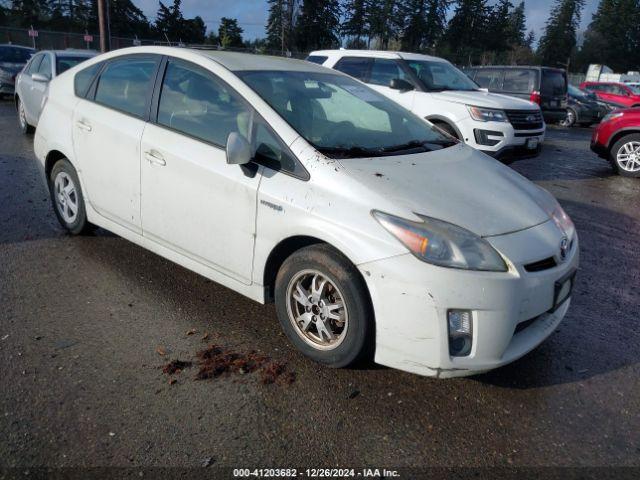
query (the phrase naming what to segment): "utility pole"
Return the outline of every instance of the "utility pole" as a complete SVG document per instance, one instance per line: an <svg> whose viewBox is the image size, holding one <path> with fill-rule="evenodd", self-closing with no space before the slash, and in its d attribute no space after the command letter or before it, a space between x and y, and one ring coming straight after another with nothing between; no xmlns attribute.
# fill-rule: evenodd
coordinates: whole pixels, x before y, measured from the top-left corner
<svg viewBox="0 0 640 480"><path fill-rule="evenodd" d="M106 52L110 50L110 28L109 23L108 0L97 0L98 8L99 31L100 37L100 47L102 53Z"/></svg>

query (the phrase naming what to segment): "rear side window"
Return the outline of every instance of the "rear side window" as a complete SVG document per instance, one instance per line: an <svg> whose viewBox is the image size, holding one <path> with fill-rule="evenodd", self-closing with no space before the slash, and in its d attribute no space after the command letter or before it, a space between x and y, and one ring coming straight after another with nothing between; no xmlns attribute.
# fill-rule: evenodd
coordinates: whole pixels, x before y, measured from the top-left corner
<svg viewBox="0 0 640 480"><path fill-rule="evenodd" d="M477 71L476 75L473 79L481 88L485 88L491 90L499 90L501 77L502 72L500 70L482 69Z"/></svg>
<svg viewBox="0 0 640 480"><path fill-rule="evenodd" d="M100 69L103 63L96 63L80 71L75 75L74 80L74 85L75 95L79 97L85 97L93 79Z"/></svg>
<svg viewBox="0 0 640 480"><path fill-rule="evenodd" d="M163 81L158 110L157 123L188 135L222 147L226 145L228 135L232 132L238 132L248 140L251 114L249 109L232 90L204 69L180 61L169 60Z"/></svg>
<svg viewBox="0 0 640 480"><path fill-rule="evenodd" d="M389 86L391 80L399 78L402 79L406 79L406 76L404 72L396 61L388 59L375 59L371 67L368 83L383 86Z"/></svg>
<svg viewBox="0 0 640 480"><path fill-rule="evenodd" d="M139 117L144 116L148 98L152 84L152 79L156 66L156 60L152 58L142 58L138 59L126 59L114 61L108 64L100 76L95 95L95 101L108 107Z"/></svg>
<svg viewBox="0 0 640 480"><path fill-rule="evenodd" d="M342 57L334 67L335 69L362 81L366 80L372 63L372 59L359 57Z"/></svg>
<svg viewBox="0 0 640 480"><path fill-rule="evenodd" d="M565 73L562 71L542 69L541 90L541 94L546 95L560 96L567 94L567 83Z"/></svg>
<svg viewBox="0 0 640 480"><path fill-rule="evenodd" d="M517 93L528 93L534 90L535 82L535 73L533 70L523 69L510 69L505 70L503 82L502 91Z"/></svg>
<svg viewBox="0 0 640 480"><path fill-rule="evenodd" d="M321 65L328 59L328 56L313 55L309 55L306 59L307 61Z"/></svg>

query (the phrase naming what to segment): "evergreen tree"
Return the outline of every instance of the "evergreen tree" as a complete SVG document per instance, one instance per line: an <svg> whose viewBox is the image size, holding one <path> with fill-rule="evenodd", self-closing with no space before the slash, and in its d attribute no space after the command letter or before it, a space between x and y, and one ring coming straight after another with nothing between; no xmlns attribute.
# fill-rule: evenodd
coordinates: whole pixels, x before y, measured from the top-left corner
<svg viewBox="0 0 640 480"><path fill-rule="evenodd" d="M334 48L339 45L340 7L339 0L303 0L300 10L300 14L297 19L296 32L296 45L298 50L304 52L317 49L326 48Z"/></svg>
<svg viewBox="0 0 640 480"><path fill-rule="evenodd" d="M491 51L496 55L507 52L511 46L511 17L513 5L509 0L499 0L494 6L488 8L488 16L486 22L487 29L483 44L485 50Z"/></svg>
<svg viewBox="0 0 640 480"><path fill-rule="evenodd" d="M341 27L341 33L350 38L347 43L350 48L365 48L366 44L365 39L369 34L367 22L367 4L366 0L346 0L343 6L343 10L345 19Z"/></svg>
<svg viewBox="0 0 640 480"><path fill-rule="evenodd" d="M538 54L543 64L551 66L568 66L576 45L576 35L580 20L581 12L585 0L557 0L551 11L549 19L539 45Z"/></svg>
<svg viewBox="0 0 640 480"><path fill-rule="evenodd" d="M365 17L370 35L369 39L375 38L378 43L378 48L383 49L388 49L390 40L397 37L400 29L400 25L398 7L398 0L366 0L366 13Z"/></svg>
<svg viewBox="0 0 640 480"><path fill-rule="evenodd" d="M510 45L526 46L526 38L527 34L526 25L525 2L523 1L509 14L508 41Z"/></svg>
<svg viewBox="0 0 640 480"><path fill-rule="evenodd" d="M13 0L11 3L11 14L12 24L22 27L29 28L32 24L36 29L46 24L50 11L50 10L47 0Z"/></svg>
<svg viewBox="0 0 640 480"><path fill-rule="evenodd" d="M484 42L487 36L487 29L490 10L486 0L459 0L442 42L442 49L451 60L459 64L472 64L480 61Z"/></svg>
<svg viewBox="0 0 640 480"><path fill-rule="evenodd" d="M293 50L293 28L294 24L295 0L268 0L269 8L269 12L266 29L267 33L267 47L272 50L289 51Z"/></svg>
<svg viewBox="0 0 640 480"><path fill-rule="evenodd" d="M434 53L436 44L444 34L447 23L447 12L453 0L427 0L428 5L425 24L427 25L423 39L423 47L431 53Z"/></svg>
<svg viewBox="0 0 640 480"><path fill-rule="evenodd" d="M170 42L176 42L181 40L182 32L182 26L184 19L181 9L181 0L174 0L172 5L168 6L161 1L159 3L159 8L155 24L155 27L160 36L168 38Z"/></svg>
<svg viewBox="0 0 640 480"><path fill-rule="evenodd" d="M223 17L218 30L218 34L220 45L225 48L230 47L243 47L243 41L242 37L243 29L238 24L237 19Z"/></svg>
<svg viewBox="0 0 640 480"><path fill-rule="evenodd" d="M585 40L579 56L581 70L586 68L589 63L598 63L605 64L615 71L637 70L640 63L640 0L601 0L585 35Z"/></svg>

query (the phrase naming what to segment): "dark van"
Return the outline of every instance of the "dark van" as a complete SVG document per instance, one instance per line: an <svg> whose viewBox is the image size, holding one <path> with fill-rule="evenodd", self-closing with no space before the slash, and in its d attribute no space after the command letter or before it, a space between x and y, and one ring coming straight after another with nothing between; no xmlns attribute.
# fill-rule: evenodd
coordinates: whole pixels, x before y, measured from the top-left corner
<svg viewBox="0 0 640 480"><path fill-rule="evenodd" d="M568 84L566 71L556 68L532 66L482 66L463 68L464 72L481 87L487 89L491 92L527 99L540 105L546 123L557 123L565 119L567 110L567 100Z"/></svg>

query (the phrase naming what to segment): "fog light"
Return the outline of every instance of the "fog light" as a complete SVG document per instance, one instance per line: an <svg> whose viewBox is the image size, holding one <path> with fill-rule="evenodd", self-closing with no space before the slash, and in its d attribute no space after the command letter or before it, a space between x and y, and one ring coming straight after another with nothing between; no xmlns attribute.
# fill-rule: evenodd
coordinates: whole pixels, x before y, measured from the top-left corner
<svg viewBox="0 0 640 480"><path fill-rule="evenodd" d="M449 310L448 313L449 352L451 356L458 357L468 356L472 348L473 329L472 320L472 313L468 310Z"/></svg>

